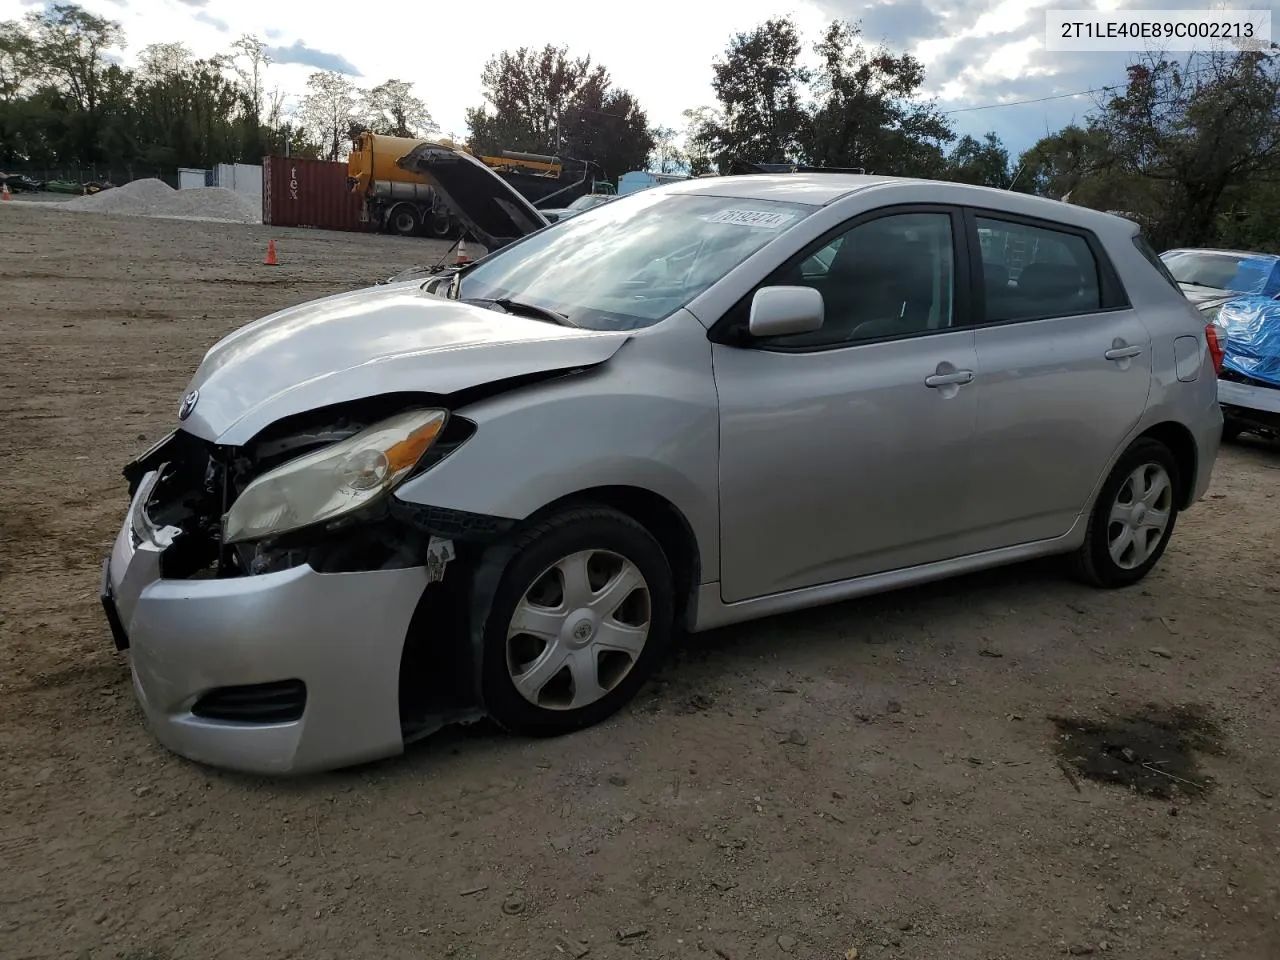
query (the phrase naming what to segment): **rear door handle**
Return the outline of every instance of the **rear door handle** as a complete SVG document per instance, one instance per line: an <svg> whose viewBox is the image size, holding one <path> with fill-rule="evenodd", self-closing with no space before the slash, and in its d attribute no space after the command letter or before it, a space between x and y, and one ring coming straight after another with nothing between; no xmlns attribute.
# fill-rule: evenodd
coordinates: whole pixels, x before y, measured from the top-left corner
<svg viewBox="0 0 1280 960"><path fill-rule="evenodd" d="M1142 346L1132 346L1116 347L1106 351L1104 355L1107 360L1119 360L1131 358L1140 355L1143 351Z"/></svg>
<svg viewBox="0 0 1280 960"><path fill-rule="evenodd" d="M974 377L973 371L967 370L958 370L950 373L932 375L925 378L925 385L931 388L935 388L948 385L970 384Z"/></svg>

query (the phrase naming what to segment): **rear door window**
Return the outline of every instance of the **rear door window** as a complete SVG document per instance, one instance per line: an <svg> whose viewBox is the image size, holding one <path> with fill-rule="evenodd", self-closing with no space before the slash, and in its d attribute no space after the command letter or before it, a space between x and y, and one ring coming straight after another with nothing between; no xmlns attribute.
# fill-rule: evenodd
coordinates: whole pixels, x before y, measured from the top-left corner
<svg viewBox="0 0 1280 960"><path fill-rule="evenodd" d="M1084 314L1104 310L1098 262L1087 239L1080 234L978 215L976 224L982 257L983 279L987 322L1007 322Z"/></svg>

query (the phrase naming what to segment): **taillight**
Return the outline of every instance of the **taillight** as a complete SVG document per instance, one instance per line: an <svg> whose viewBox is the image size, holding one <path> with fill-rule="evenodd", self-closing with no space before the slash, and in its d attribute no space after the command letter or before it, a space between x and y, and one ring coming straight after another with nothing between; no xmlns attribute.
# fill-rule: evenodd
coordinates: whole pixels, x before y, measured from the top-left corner
<svg viewBox="0 0 1280 960"><path fill-rule="evenodd" d="M1215 374L1219 374L1222 369L1224 357L1224 347L1221 335L1216 325L1211 322L1205 326L1205 333L1209 351L1214 365Z"/></svg>

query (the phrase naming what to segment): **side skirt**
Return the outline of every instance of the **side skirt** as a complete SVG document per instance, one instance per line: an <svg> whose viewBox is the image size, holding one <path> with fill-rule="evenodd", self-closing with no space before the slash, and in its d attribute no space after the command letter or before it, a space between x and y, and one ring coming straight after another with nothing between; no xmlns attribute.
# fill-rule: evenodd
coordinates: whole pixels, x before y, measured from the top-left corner
<svg viewBox="0 0 1280 960"><path fill-rule="evenodd" d="M722 601L719 582L704 583L699 587L695 609L690 617L689 632L700 632L747 621L848 600L939 580L1004 565L1071 552L1083 542L1089 517L1089 512L1081 514L1068 532L1057 538L1032 542L919 566L883 572L849 580L833 582L727 604Z"/></svg>

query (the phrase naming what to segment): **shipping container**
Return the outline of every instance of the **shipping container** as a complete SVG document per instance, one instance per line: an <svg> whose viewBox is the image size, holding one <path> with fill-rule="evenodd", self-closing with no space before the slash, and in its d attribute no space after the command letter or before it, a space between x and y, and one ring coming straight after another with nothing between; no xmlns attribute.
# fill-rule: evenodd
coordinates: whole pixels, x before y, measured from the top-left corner
<svg viewBox="0 0 1280 960"><path fill-rule="evenodd" d="M264 158L262 205L264 224L291 227L307 227L332 230L359 231L366 228L364 206L360 195L351 191L347 183L347 167L345 163L277 156Z"/></svg>

